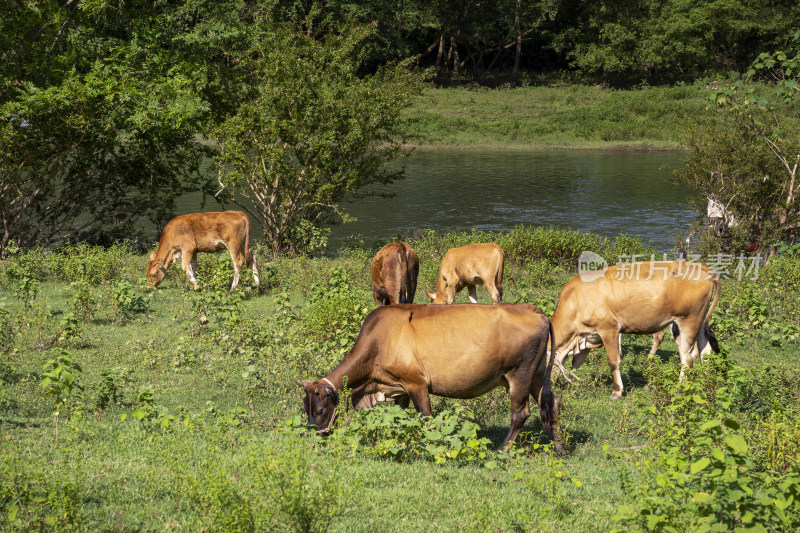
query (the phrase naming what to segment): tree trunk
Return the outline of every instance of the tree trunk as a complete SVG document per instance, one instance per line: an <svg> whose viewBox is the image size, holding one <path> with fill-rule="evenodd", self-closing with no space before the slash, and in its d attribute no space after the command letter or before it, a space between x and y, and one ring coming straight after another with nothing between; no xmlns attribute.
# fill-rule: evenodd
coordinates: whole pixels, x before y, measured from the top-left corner
<svg viewBox="0 0 800 533"><path fill-rule="evenodd" d="M402 39L402 24L403 20L402 16L403 12L403 0L397 0L397 41L399 45Z"/></svg>
<svg viewBox="0 0 800 533"><path fill-rule="evenodd" d="M439 43L435 65L438 69L442 65L442 61L444 53L444 30L440 35L439 39Z"/></svg>
<svg viewBox="0 0 800 533"><path fill-rule="evenodd" d="M521 0L517 0L516 4L514 26L516 38L515 55L512 71L512 78L515 82L518 75L522 46L522 39L521 22L520 20Z"/></svg>

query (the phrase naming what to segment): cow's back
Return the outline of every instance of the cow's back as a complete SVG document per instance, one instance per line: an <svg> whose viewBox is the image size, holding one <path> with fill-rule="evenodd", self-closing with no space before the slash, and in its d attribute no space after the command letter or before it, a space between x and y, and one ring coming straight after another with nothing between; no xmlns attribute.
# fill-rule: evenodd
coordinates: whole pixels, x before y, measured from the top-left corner
<svg viewBox="0 0 800 533"><path fill-rule="evenodd" d="M249 219L243 211L226 211L222 212L192 213L176 217L169 222L162 233L162 241L166 240L173 246L177 248L193 247L198 251L217 251L225 247L225 243L246 243L249 232Z"/></svg>
<svg viewBox="0 0 800 533"><path fill-rule="evenodd" d="M375 301L387 300L391 303L412 303L415 294L419 264L417 253L412 248L402 241L395 241L384 246L374 257L371 264L371 277Z"/></svg>
<svg viewBox="0 0 800 533"><path fill-rule="evenodd" d="M554 323L572 320L588 326L599 326L610 320L619 323L623 331L653 333L660 330L668 317L688 316L700 312L702 307L707 305L712 295L714 287L713 273L704 265L697 263L691 264L675 261L666 262L622 264L609 267L602 277L579 275L570 280L561 291L557 308L553 317Z"/></svg>
<svg viewBox="0 0 800 533"><path fill-rule="evenodd" d="M494 277L496 269L502 266L504 255L503 249L499 245L492 243L474 243L448 250L442 262L442 271L446 271L456 277L466 278L478 275L490 278Z"/></svg>
<svg viewBox="0 0 800 533"><path fill-rule="evenodd" d="M496 381L507 371L519 367L521 358L537 356L548 342L549 320L538 308L529 304L502 304L498 305L458 304L446 306L420 305L409 304L380 308L371 314L374 323L369 334L381 368L391 373L421 371L435 393L457 397L474 397L502 384ZM460 395L458 390L468 390L470 394Z"/></svg>

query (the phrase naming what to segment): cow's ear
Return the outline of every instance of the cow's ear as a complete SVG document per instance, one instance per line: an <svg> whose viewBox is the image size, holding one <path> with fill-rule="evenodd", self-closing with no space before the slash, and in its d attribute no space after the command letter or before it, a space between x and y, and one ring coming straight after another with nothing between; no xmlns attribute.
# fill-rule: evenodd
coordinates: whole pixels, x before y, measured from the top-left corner
<svg viewBox="0 0 800 533"><path fill-rule="evenodd" d="M152 261L155 259L155 253L151 253L149 256L149 260Z"/></svg>
<svg viewBox="0 0 800 533"><path fill-rule="evenodd" d="M311 381L307 380L296 380L295 382L301 387L305 388L312 383Z"/></svg>
<svg viewBox="0 0 800 533"><path fill-rule="evenodd" d="M436 296L436 293L432 293L426 290L425 291L426 295L431 299L431 301L435 300Z"/></svg>

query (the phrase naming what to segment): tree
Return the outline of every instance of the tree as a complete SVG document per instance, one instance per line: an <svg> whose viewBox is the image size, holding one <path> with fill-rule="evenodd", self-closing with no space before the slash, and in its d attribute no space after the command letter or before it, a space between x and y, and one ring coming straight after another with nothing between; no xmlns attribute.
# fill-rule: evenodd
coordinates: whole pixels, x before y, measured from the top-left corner
<svg viewBox="0 0 800 533"><path fill-rule="evenodd" d="M320 237L319 226L345 216L338 205L341 200L358 194L365 185L390 183L401 175L400 168L386 168L386 163L404 154L398 140L402 122L400 112L422 88L422 76L411 69L409 60L380 68L374 75L360 76L358 72L363 60L359 47L373 31L362 27L344 27L340 33L327 33L316 39L306 30L271 24L262 17L254 17L251 46L236 57L238 82L248 86L239 93L246 95L236 112L220 123L211 136L221 149L217 162L221 192L251 215L263 229L266 243L274 252L304 248Z"/></svg>
<svg viewBox="0 0 800 533"><path fill-rule="evenodd" d="M730 130L706 130L694 135L686 168L678 173L707 198L720 203L730 224L716 244L718 248L736 252L756 243L772 254L772 245L783 242L795 244L800 236L800 140L795 126L800 118L800 109L796 99L800 90L800 30L794 34L790 52L761 53L747 73L749 78L762 83L749 87L740 81L715 91L709 96L713 106L722 112ZM771 103L766 92L769 88L778 99Z"/></svg>
<svg viewBox="0 0 800 533"><path fill-rule="evenodd" d="M0 53L3 68L0 75L0 258L5 257L11 239L23 247L52 243L71 238L112 239L131 235L134 222L143 217L161 221L172 213L175 198L186 191L203 188L197 173L204 149L195 139L196 126L206 113L206 105L193 88L180 51L172 44L176 33L175 9L166 5L131 5L69 0L64 3L52 1L32 3L4 1Z"/></svg>

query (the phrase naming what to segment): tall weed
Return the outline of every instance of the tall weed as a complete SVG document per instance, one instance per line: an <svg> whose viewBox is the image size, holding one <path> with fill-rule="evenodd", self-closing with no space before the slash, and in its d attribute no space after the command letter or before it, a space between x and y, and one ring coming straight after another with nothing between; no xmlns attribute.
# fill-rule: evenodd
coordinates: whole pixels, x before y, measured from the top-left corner
<svg viewBox="0 0 800 533"><path fill-rule="evenodd" d="M654 366L650 373L655 402L644 409L643 431L651 443L646 456L637 465L643 474L633 483L623 477L623 492L634 494L634 505L620 505L616 518L628 529L647 531L677 531L786 530L800 528L800 477L797 473L798 458L789 458L793 450L790 435L797 425L786 424L783 416L768 413L774 402L755 385L761 376L731 363L723 350L722 354L708 356L704 362L687 371L685 379L677 380L674 372L665 373L663 367ZM754 453L753 443L761 443L765 434L772 437L771 442L762 453ZM793 468L786 468L786 462L792 463Z"/></svg>

